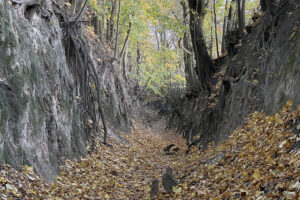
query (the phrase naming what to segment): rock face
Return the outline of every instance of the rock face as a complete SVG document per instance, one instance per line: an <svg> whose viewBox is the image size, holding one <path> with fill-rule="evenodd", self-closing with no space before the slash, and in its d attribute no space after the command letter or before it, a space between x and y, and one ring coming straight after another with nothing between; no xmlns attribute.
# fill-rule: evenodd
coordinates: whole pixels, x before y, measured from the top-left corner
<svg viewBox="0 0 300 200"><path fill-rule="evenodd" d="M59 171L59 166L64 158L72 159L86 154L86 142L89 138L85 135L81 118L82 112L76 95L75 80L65 55L65 50L62 42L63 34L53 10L52 0L0 0L0 162L9 164L17 168L23 165L32 165L36 171L47 179L52 180ZM130 124L130 115L126 114L125 107L130 110L130 106L118 99L128 95L123 90L123 86L119 83L119 89L115 89L116 71L106 71L112 66L107 64L99 67L107 72L99 71L103 75L101 92L106 88L111 95L102 100L104 109L113 125L128 131Z"/></svg>
<svg viewBox="0 0 300 200"><path fill-rule="evenodd" d="M97 67L97 71L100 84L100 93L103 94L101 99L101 103L104 108L105 115L107 116L109 121L113 127L116 127L120 130L127 132L129 132L131 127L132 107L132 100L129 93L130 87L130 79L123 76L123 70L121 66L116 62L111 63L109 60L109 53L106 51L101 42L95 35L88 30L87 33L89 40L88 42L91 56L93 58L94 62Z"/></svg>
<svg viewBox="0 0 300 200"><path fill-rule="evenodd" d="M179 130L183 132L185 137L191 141L195 135L201 135L200 139L195 143L200 142L204 145L212 141L219 142L225 140L237 126L241 125L246 117L251 113L255 111L261 111L271 114L277 112L290 98L295 105L300 104L300 59L299 55L300 51L300 35L299 28L300 10L299 6L286 3L282 5L274 16L267 12L253 27L250 34L246 35L242 40L237 55L227 56L225 63L220 67L223 72L215 75L214 80L221 80L217 85L213 95L209 98L200 95L194 98L182 98L178 104L173 109L173 125L180 124Z"/></svg>
<svg viewBox="0 0 300 200"><path fill-rule="evenodd" d="M232 77L237 77L244 72L239 81L235 83L230 82L228 91L225 91L226 86L223 82L223 90L220 95L220 102L224 108L219 107L218 111L223 113L220 122L216 131L220 140L225 139L233 129L242 123L244 118L249 114L255 111L262 111L268 114L275 114L291 98L295 106L300 103L300 59L299 55L300 51L300 33L297 29L299 22L299 8L288 10L282 7L282 12L275 16L264 16L259 24L254 27L253 33L249 35L245 38L243 46L240 51L235 60L230 60L227 65L229 70L226 75Z"/></svg>

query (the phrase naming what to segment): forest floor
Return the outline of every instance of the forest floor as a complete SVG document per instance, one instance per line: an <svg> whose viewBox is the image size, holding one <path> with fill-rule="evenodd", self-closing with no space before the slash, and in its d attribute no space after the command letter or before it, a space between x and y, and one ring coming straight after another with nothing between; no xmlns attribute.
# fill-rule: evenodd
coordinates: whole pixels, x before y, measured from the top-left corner
<svg viewBox="0 0 300 200"><path fill-rule="evenodd" d="M154 199L299 199L300 185L300 140L299 136L300 122L300 104L297 110L291 111L291 101L278 113L272 116L267 116L262 113L253 113L245 122L243 126L236 129L230 138L216 147L209 145L208 149L201 153L197 148L193 148L190 153L186 155L186 142L175 132L164 128L165 120L156 120L154 124L147 127L138 123L134 123L133 133L129 135L122 134L130 143L125 144L110 138L109 142L113 147L106 146L99 143L96 151L85 157L74 161L66 160L61 173L54 183L47 183L35 174L33 168L26 166L17 171L8 166L0 166L0 199L112 199L150 199L151 182L156 179L159 181L159 190ZM162 177L168 166L172 168L174 176L180 184L173 188L174 193L168 194L162 185ZM166 155L163 148L174 143L179 150L173 155Z"/></svg>

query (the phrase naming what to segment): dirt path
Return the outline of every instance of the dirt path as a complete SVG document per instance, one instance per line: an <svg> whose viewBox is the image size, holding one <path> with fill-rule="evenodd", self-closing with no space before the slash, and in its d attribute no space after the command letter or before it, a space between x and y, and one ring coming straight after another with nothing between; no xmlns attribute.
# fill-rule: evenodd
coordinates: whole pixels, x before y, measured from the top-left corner
<svg viewBox="0 0 300 200"><path fill-rule="evenodd" d="M148 128L140 124L134 123L133 133L129 135L122 134L131 144L126 144L110 138L109 143L113 145L112 148L99 143L97 151L83 158L72 161L67 160L60 177L57 177L56 182L48 184L35 175L31 167L24 167L19 173L8 166L0 167L0 199L98 199L137 200L150 199L150 186L152 181L156 179L159 181L159 190L155 199L268 199L299 199L300 185L299 167L300 163L299 137L288 130L286 124L293 121L297 129L300 115L300 105L297 111L290 111L290 103L278 114L267 116L262 113L253 113L244 126L236 130L228 140L217 147L210 146L205 152L200 153L197 148L193 148L189 154L185 155L185 141L177 134L171 131L160 132L163 124L161 120L155 120L160 123L146 124ZM176 179L183 182L179 185L178 193L168 194L163 187L161 182L163 174L168 166L172 168ZM165 155L163 148L172 143L181 149L174 155Z"/></svg>
<svg viewBox="0 0 300 200"><path fill-rule="evenodd" d="M159 110L149 108L145 113L144 125L134 123L133 133L129 135L121 134L130 144L126 144L109 136L109 143L113 147L109 147L101 144L98 145L98 150L84 158L78 159L74 161L66 160L66 165L62 167L62 171L61 176L57 178L55 183L47 184L34 174L32 168L25 167L21 174L8 167L7 169L8 173L0 175L7 178L7 180L14 180L16 185L27 185L27 189L15 187L14 197L22 196L26 199L111 199L150 199L150 186L153 180L157 179L159 182L159 190L157 198L162 199L169 199L169 196L162 186L161 179L168 165L173 168L175 176L178 176L176 167L180 166L179 164L185 157L185 141L177 134L171 131L165 131L166 123L166 119L159 114ZM170 144L175 144L180 150L174 155L166 155L163 149ZM0 192L4 193L0 186Z"/></svg>

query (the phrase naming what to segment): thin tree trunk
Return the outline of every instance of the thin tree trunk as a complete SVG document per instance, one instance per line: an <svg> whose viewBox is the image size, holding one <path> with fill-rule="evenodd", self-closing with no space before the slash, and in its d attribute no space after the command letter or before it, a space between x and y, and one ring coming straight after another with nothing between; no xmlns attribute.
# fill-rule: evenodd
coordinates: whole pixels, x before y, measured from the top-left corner
<svg viewBox="0 0 300 200"><path fill-rule="evenodd" d="M216 0L214 0L214 17L215 31L216 46L217 56L218 59L219 57L219 48L218 39L217 26L217 22L216 7Z"/></svg>
<svg viewBox="0 0 300 200"><path fill-rule="evenodd" d="M157 49L160 50L160 45L158 33L156 25L155 27L155 35L157 43Z"/></svg>
<svg viewBox="0 0 300 200"><path fill-rule="evenodd" d="M142 57L140 44L141 43L137 42L137 63L139 66L142 62Z"/></svg>
<svg viewBox="0 0 300 200"><path fill-rule="evenodd" d="M142 62L142 57L140 44L141 43L137 42L137 49L136 54L137 52L136 63L137 61L136 76L139 77L140 75L140 65ZM138 79L136 79L135 95L136 94L140 93L139 92L139 88L140 90Z"/></svg>
<svg viewBox="0 0 300 200"><path fill-rule="evenodd" d="M242 22L243 30L246 25L246 12L245 14L246 6L246 0L242 0L242 6L241 10L242 14Z"/></svg>
<svg viewBox="0 0 300 200"><path fill-rule="evenodd" d="M83 13L84 13L85 10L87 6L88 2L88 0L85 0L85 1L82 7L76 17L75 17L70 21L77 22L75 21L80 21Z"/></svg>
<svg viewBox="0 0 300 200"><path fill-rule="evenodd" d="M132 23L130 22L129 21L129 26L127 32L127 34L123 47L119 56L119 57L121 60L128 46L128 44L130 36Z"/></svg>
<svg viewBox="0 0 300 200"><path fill-rule="evenodd" d="M214 21L213 6L213 0L212 3L211 14L211 18L210 33L210 42L209 46L211 58L213 55L213 31L214 27L213 29Z"/></svg>
<svg viewBox="0 0 300 200"><path fill-rule="evenodd" d="M127 80L127 73L126 69L127 63L126 64L127 53L127 49L125 49L124 54L124 56L122 58L123 74L124 80Z"/></svg>
<svg viewBox="0 0 300 200"><path fill-rule="evenodd" d="M221 51L223 55L225 52L226 47L225 46L225 37L227 30L227 25L228 17L227 12L228 4L228 0L226 0L225 7L225 13L223 27L222 40L222 44Z"/></svg>
<svg viewBox="0 0 300 200"><path fill-rule="evenodd" d="M92 24L94 28L94 32L98 37L99 35L99 22L97 13L94 13L93 19L92 20Z"/></svg>
<svg viewBox="0 0 300 200"><path fill-rule="evenodd" d="M99 23L100 23L99 28L100 29L99 32L99 37L102 42L104 39L105 34L104 25L105 20L104 17L103 13L101 13L101 19Z"/></svg>
<svg viewBox="0 0 300 200"><path fill-rule="evenodd" d="M118 43L119 31L119 22L120 18L121 6L121 0L119 0L119 6L118 10L119 9L118 11L117 24L116 34L115 45L114 58L116 58L117 54Z"/></svg>
<svg viewBox="0 0 300 200"><path fill-rule="evenodd" d="M114 20L116 12L116 6L117 0L113 0L112 3L111 11L111 15L108 21L107 26L107 42L110 43L113 37L114 33Z"/></svg>
<svg viewBox="0 0 300 200"><path fill-rule="evenodd" d="M127 79L126 68L126 64L125 60L126 60L127 49L129 41L131 29L131 22L129 22L129 27L127 31L127 34L123 47L119 56L120 60L122 60L123 68L123 75L126 81Z"/></svg>
<svg viewBox="0 0 300 200"><path fill-rule="evenodd" d="M76 12L77 0L73 0L72 3L72 9L71 7L72 12L72 16L74 16Z"/></svg>
<svg viewBox="0 0 300 200"><path fill-rule="evenodd" d="M98 13L99 17L98 15L98 25L99 31L98 36L101 42L103 40L104 26L104 17L102 12L101 11L100 16ZM97 3L98 7L101 8L102 8L102 4L103 4L102 0L98 0Z"/></svg>
<svg viewBox="0 0 300 200"><path fill-rule="evenodd" d="M149 77L143 89L142 90L137 96L134 101L135 102L138 100L143 93L147 87L150 81L151 77Z"/></svg>
<svg viewBox="0 0 300 200"><path fill-rule="evenodd" d="M242 13L241 2L243 0L237 0L237 8L238 16L238 20L239 34L242 35L243 35L243 30L244 26L243 25L243 17Z"/></svg>
<svg viewBox="0 0 300 200"><path fill-rule="evenodd" d="M228 20L226 34L230 31L232 31L234 28L234 5L233 5L235 2L235 0L232 0L230 4L229 12L228 16Z"/></svg>

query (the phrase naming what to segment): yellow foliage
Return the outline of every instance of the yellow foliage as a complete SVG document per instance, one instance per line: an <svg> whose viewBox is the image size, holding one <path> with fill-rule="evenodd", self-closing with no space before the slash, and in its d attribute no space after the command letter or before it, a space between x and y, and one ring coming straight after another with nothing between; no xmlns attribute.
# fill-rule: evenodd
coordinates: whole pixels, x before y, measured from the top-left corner
<svg viewBox="0 0 300 200"><path fill-rule="evenodd" d="M131 145L126 145L114 140L109 141L114 147L112 148L97 144L97 151L84 158L73 161L67 160L61 174L54 183L49 184L43 181L40 177L36 176L32 167L26 166L19 172L7 166L3 166L0 171L0 195L5 194L7 198L38 199L130 199L149 199L150 183L155 179L160 179L167 165L172 168L177 179L185 183L172 187L174 194L166 194L160 182L158 199L252 199L280 199L283 193L293 196L299 194L299 186L297 189L300 160L300 154L291 150L296 143L298 139L285 125L300 118L300 110L291 111L292 101L288 101L280 113L270 116L257 112L250 115L242 126L235 130L233 135L216 148L211 144L206 151L200 152L195 148L186 156L185 151L185 141L178 134L170 133L166 139L139 126L131 135L122 135L127 138ZM172 142L182 150L171 156L163 154L163 148ZM213 165L209 164L210 160L221 155L221 159Z"/></svg>

